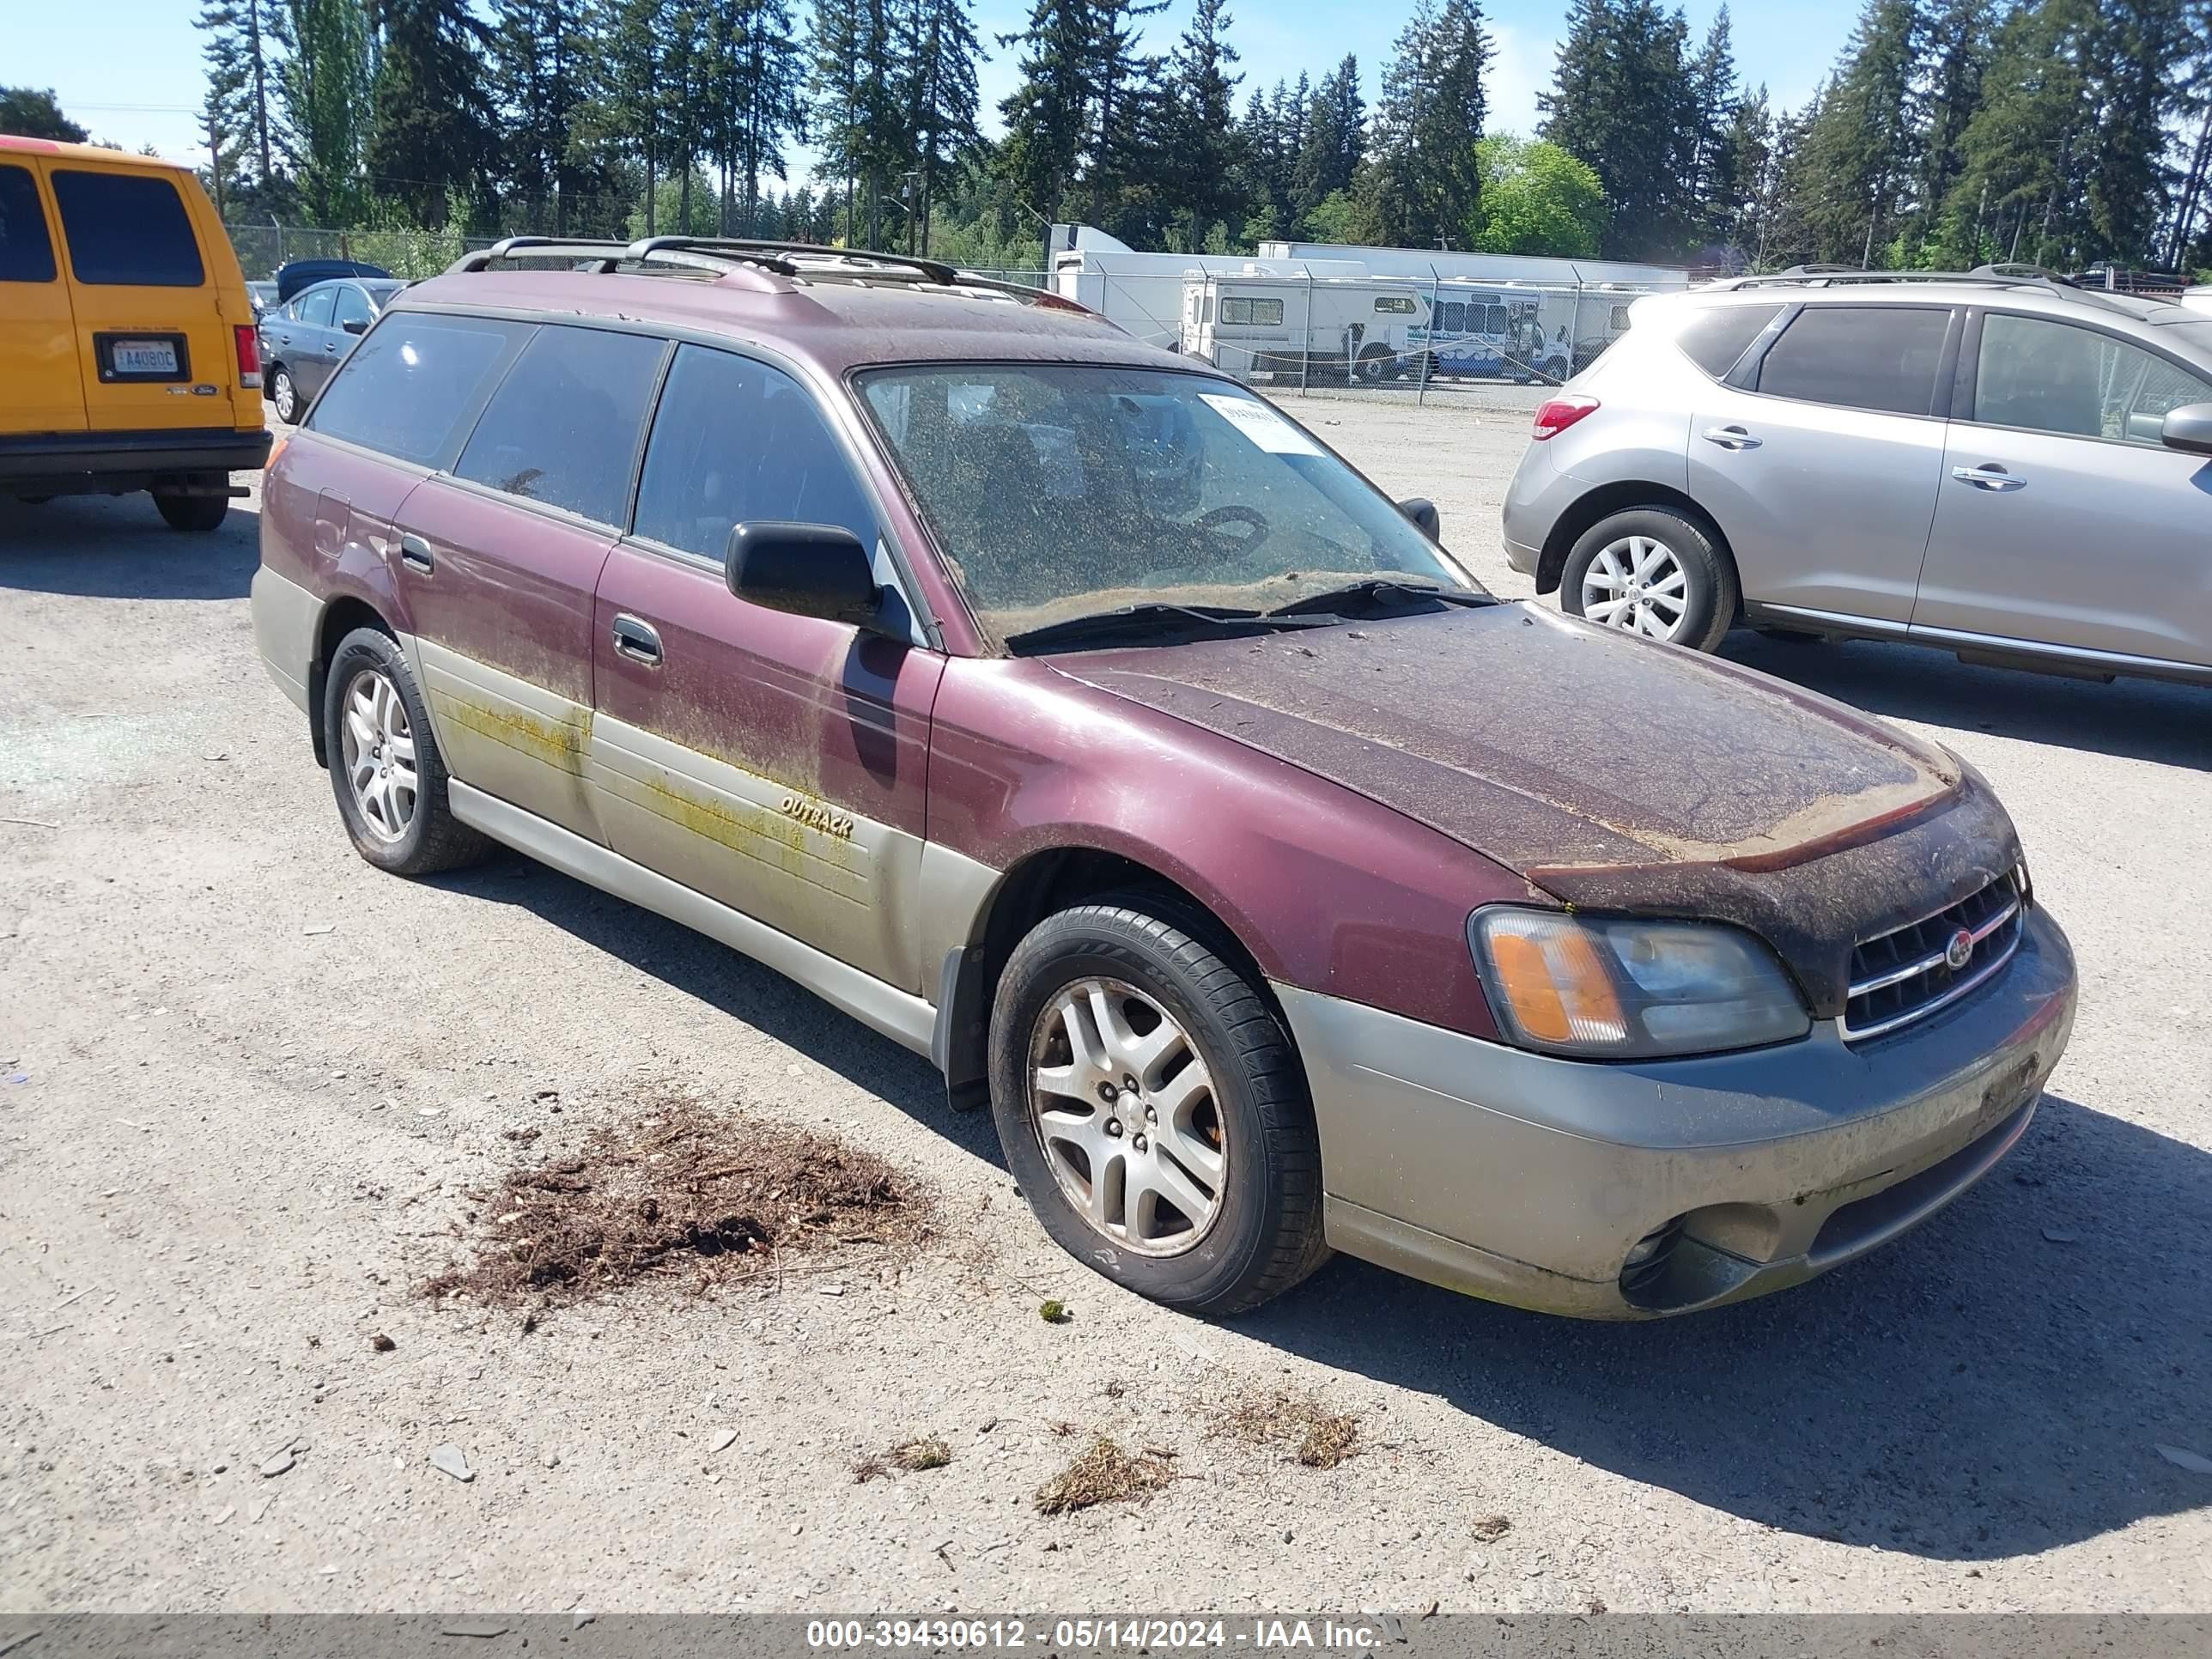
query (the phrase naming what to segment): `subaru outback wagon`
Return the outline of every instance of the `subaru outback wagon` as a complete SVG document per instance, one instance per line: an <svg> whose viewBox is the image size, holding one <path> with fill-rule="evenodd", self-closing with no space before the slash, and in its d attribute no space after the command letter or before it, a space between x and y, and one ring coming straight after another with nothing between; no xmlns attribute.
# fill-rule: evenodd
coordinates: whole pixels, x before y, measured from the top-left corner
<svg viewBox="0 0 2212 1659"><path fill-rule="evenodd" d="M2212 318L2179 303L2092 290L2001 267L1960 275L1844 272L1815 268L1639 301L1628 336L1543 407L1504 507L1509 559L1572 615L1708 651L1739 621L1786 634L1901 640L1951 651L1966 659L2106 679L2120 675L2212 683Z"/></svg>
<svg viewBox="0 0 2212 1659"><path fill-rule="evenodd" d="M1306 431L1234 380L1133 339L1071 303L886 255L660 238L633 245L505 243L398 297L340 368L270 471L252 610L262 653L305 720L359 854L401 875L452 867L499 842L750 953L935 1064L957 1103L989 1101L1009 1167L1044 1228L1085 1264L1171 1306L1224 1314L1283 1291L1336 1249L1485 1297L1571 1315L1630 1319L1707 1307L1794 1283L1880 1246L1971 1187L2021 1138L2071 1030L2075 973L2062 931L2037 903L2011 822L1979 776L1948 752L1771 679L1486 595L1437 543L1425 503L1394 504Z"/></svg>

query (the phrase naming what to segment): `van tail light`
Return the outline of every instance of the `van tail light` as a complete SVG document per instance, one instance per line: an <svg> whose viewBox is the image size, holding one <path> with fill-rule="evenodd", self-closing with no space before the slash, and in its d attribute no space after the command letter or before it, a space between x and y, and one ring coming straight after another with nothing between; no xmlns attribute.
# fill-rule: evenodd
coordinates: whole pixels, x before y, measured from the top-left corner
<svg viewBox="0 0 2212 1659"><path fill-rule="evenodd" d="M257 327L251 325L236 325L234 330L240 386L246 389L258 389L263 385Z"/></svg>
<svg viewBox="0 0 2212 1659"><path fill-rule="evenodd" d="M1572 426L1600 408L1600 402L1595 398L1583 394L1567 394L1550 399L1542 404L1535 413L1533 428L1533 438L1538 441L1546 441Z"/></svg>

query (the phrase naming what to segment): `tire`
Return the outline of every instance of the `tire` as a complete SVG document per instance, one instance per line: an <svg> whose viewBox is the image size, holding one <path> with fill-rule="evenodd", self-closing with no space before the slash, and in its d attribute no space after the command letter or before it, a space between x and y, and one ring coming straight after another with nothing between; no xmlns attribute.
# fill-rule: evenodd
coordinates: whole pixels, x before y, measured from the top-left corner
<svg viewBox="0 0 2212 1659"><path fill-rule="evenodd" d="M1251 1309L1297 1284L1325 1261L1319 1144L1302 1066L1277 1017L1253 984L1207 942L1206 924L1153 894L1111 895L1046 918L1016 946L1000 978L991 1018L990 1071L994 1115L1009 1168L1042 1224L1070 1255L1145 1297L1192 1314L1227 1315ZM1146 1071L1133 1097L1077 1057L1062 1000L1076 1002L1087 1038L1117 1072ZM1085 1140L1121 1160L1092 1219ZM1122 1037L1167 1044L1148 1067L1090 1012L1103 1001ZM1060 1072L1073 1093L1038 1090L1039 1069ZM1190 1216L1156 1182L1192 1194ZM1192 1069L1200 1065L1211 1086L1197 1086Z"/></svg>
<svg viewBox="0 0 2212 1659"><path fill-rule="evenodd" d="M1387 347L1377 344L1367 347L1361 353L1355 366L1358 378L1370 385L1379 385L1388 375L1390 361L1390 352Z"/></svg>
<svg viewBox="0 0 2212 1659"><path fill-rule="evenodd" d="M171 529L182 532L205 533L217 530L226 520L231 504L227 495L187 495L157 489L152 492L155 503L163 520Z"/></svg>
<svg viewBox="0 0 2212 1659"><path fill-rule="evenodd" d="M296 423L301 411L298 387L289 370L279 365L272 370L270 389L270 400L278 418L288 425Z"/></svg>
<svg viewBox="0 0 2212 1659"><path fill-rule="evenodd" d="M431 730L425 702L404 653L389 634L366 626L347 634L334 653L325 679L322 714L328 767L342 820L358 853L376 867L405 877L422 876L478 861L493 843L452 815L447 796L448 776ZM405 758L392 751L395 741L411 749L412 790L404 785ZM354 786L355 773L374 769L360 792ZM349 713L361 715L361 725L349 727Z"/></svg>
<svg viewBox="0 0 2212 1659"><path fill-rule="evenodd" d="M1563 611L1596 623L1705 652L1714 651L1735 622L1739 598L1738 579L1732 561L1695 520L1673 507L1649 507L1613 513L1591 527L1573 545L1562 570L1559 593ZM1591 609L1607 601L1611 593L1626 602L1611 613L1588 614ZM1638 585L1634 574L1641 568L1648 573Z"/></svg>

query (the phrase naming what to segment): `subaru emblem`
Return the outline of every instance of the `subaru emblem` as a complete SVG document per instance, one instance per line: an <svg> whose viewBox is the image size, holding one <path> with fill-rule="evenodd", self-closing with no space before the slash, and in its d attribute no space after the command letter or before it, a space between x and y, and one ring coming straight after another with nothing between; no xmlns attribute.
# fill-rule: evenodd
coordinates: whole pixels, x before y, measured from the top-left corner
<svg viewBox="0 0 2212 1659"><path fill-rule="evenodd" d="M1965 969L1972 960L1975 943L1972 934L1967 929L1961 927L1955 931L1948 942L1944 955L1945 963L1954 972Z"/></svg>

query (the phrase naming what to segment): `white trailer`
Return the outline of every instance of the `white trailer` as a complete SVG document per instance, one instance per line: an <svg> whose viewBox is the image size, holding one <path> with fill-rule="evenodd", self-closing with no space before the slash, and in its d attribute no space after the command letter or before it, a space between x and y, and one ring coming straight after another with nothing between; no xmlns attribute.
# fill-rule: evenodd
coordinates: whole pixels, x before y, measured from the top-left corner
<svg viewBox="0 0 2212 1659"><path fill-rule="evenodd" d="M1412 276L1427 280L1459 280L1492 284L1534 285L1568 288L1618 283L1642 291L1688 287L1690 276L1686 267L1612 261L1277 240L1260 242L1257 253L1261 261L1352 261L1373 274Z"/></svg>
<svg viewBox="0 0 2212 1659"><path fill-rule="evenodd" d="M1249 268L1277 274L1352 276L1365 276L1364 267L1350 261L1255 261L1251 256L1143 252L1091 226L1053 225L1046 245L1051 289L1108 318L1139 339L1172 350L1179 347L1185 277L1193 273L1240 271Z"/></svg>
<svg viewBox="0 0 2212 1659"><path fill-rule="evenodd" d="M1376 381L1414 370L1427 332L1430 306L1415 283L1390 277L1279 275L1250 262L1234 272L1193 271L1184 277L1179 349L1245 379Z"/></svg>

